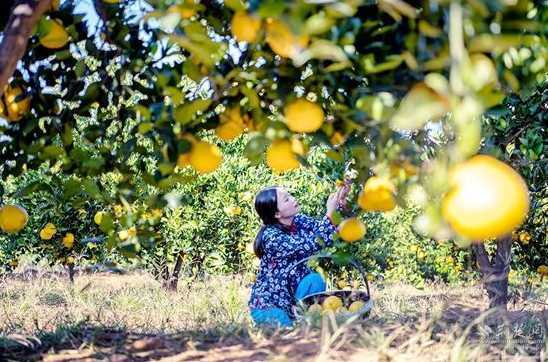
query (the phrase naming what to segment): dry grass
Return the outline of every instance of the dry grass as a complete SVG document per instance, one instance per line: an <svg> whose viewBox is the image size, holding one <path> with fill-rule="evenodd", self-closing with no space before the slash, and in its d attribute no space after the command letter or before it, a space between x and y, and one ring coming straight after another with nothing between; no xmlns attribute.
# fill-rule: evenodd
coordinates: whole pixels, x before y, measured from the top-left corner
<svg viewBox="0 0 548 362"><path fill-rule="evenodd" d="M532 360L546 359L548 314L548 286L544 284L527 292L528 299L514 299L507 314L503 317L484 312L487 303L480 287L457 287L437 284L420 291L408 285L377 286L372 291L376 305L371 315L365 320L347 322L324 318L318 327L305 322L290 331L263 331L252 328L246 306L249 279L240 275L181 280L179 291L174 293L163 291L158 283L145 274L132 273L124 275L96 274L79 276L74 286L68 284L65 277L57 276L10 277L0 281L0 359L64 361L104 360L127 361L139 360L190 361L275 361L331 360L342 361L415 360L449 361Z"/></svg>

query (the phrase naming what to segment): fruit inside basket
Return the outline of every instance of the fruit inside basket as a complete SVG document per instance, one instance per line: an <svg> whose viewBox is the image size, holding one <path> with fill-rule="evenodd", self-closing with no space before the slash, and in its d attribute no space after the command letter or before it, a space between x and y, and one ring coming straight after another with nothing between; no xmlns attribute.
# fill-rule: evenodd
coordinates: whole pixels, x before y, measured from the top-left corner
<svg viewBox="0 0 548 362"><path fill-rule="evenodd" d="M368 291L364 290L333 290L310 295L299 301L295 311L296 317L301 317L307 315L332 313L348 317L360 315L361 316L367 316L373 304Z"/></svg>
<svg viewBox="0 0 548 362"><path fill-rule="evenodd" d="M352 276L357 277L350 281L350 274L346 274L347 278L339 280L336 284L339 289L328 290L309 295L299 301L297 305L294 309L294 313L297 318L309 315L323 315L331 313L337 316L349 317L360 316L364 317L368 315L373 306L373 301L371 297L369 285L366 273L361 263L354 259L350 259L346 265L354 272ZM317 254L317 255L307 258L298 262L295 266L303 262L314 261L318 259L332 259L334 255L328 254Z"/></svg>

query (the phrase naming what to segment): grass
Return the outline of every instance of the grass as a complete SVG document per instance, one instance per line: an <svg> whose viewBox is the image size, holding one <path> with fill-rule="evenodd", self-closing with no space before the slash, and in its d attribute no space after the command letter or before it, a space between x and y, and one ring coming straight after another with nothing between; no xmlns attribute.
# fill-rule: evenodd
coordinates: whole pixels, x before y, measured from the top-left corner
<svg viewBox="0 0 548 362"><path fill-rule="evenodd" d="M375 285L372 292L376 305L370 316L364 321L340 321L327 317L316 325L305 321L291 331L257 330L251 326L246 306L250 278L244 275L222 276L181 279L178 292L167 292L147 274L137 272L124 275L100 274L79 275L72 287L63 276L47 275L27 277L23 275L7 277L0 281L0 360L79 360L107 358L119 361L162 359L176 361L197 360L218 361L283 361L324 360L347 361L388 360L483 361L515 358L546 359L548 314L545 304L548 300L548 287L545 283L528 289L526 293L514 293L515 297L509 304L509 312L501 317L485 311L487 303L480 286L457 287L441 284L430 285L422 291L407 285Z"/></svg>

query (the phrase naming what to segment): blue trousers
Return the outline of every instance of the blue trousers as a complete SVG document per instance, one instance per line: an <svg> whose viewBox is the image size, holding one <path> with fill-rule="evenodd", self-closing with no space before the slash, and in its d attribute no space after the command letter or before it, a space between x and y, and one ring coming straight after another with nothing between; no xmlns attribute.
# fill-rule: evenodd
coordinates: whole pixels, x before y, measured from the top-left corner
<svg viewBox="0 0 548 362"><path fill-rule="evenodd" d="M283 327L292 327L293 321L287 312L280 308L268 308L266 309L251 309L251 316L256 325L267 325ZM319 273L310 273L303 278L299 283L295 292L295 297L297 301L301 300L307 296L316 293L326 291L326 284L325 282Z"/></svg>

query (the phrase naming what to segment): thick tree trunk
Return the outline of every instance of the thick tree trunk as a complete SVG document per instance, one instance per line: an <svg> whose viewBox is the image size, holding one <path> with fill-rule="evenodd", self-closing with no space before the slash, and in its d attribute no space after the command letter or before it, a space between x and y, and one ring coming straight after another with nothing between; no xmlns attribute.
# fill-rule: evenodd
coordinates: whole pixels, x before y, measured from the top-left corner
<svg viewBox="0 0 548 362"><path fill-rule="evenodd" d="M18 0L13 7L6 26L3 32L3 37L0 46L0 97L3 93L4 89L15 70L19 61L25 53L29 37L30 37L35 26L41 17L51 5L52 0Z"/></svg>
<svg viewBox="0 0 548 362"><path fill-rule="evenodd" d="M490 304L490 308L497 308L503 311L507 311L508 293L508 275L510 270L511 254L511 248L512 240L510 236L498 239L497 244L496 252L491 261L483 244L481 243L474 245L473 249L476 257L477 265L482 275L484 286L487 292Z"/></svg>

